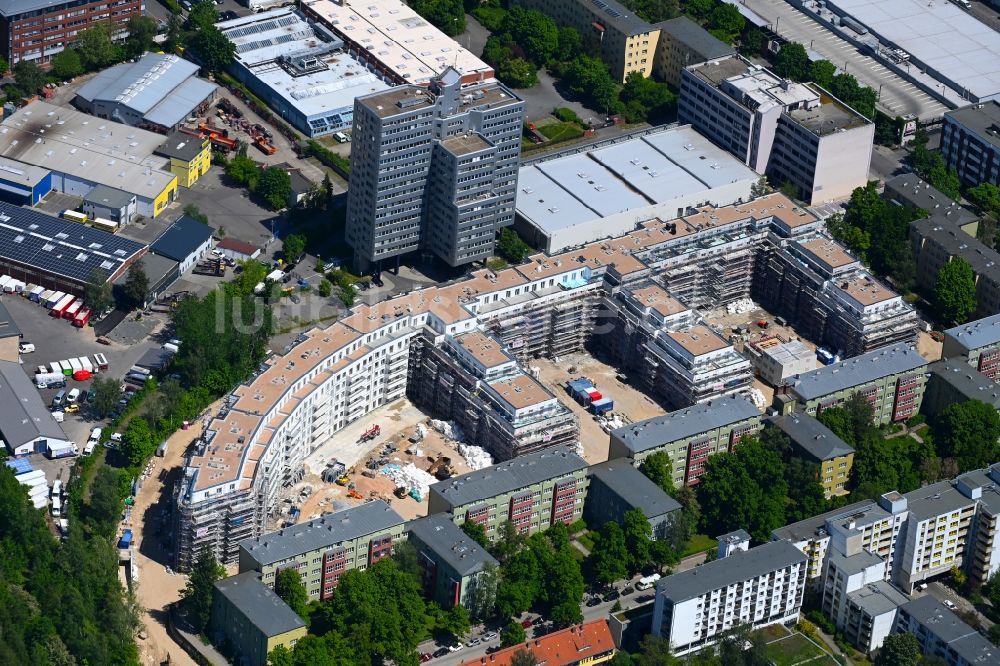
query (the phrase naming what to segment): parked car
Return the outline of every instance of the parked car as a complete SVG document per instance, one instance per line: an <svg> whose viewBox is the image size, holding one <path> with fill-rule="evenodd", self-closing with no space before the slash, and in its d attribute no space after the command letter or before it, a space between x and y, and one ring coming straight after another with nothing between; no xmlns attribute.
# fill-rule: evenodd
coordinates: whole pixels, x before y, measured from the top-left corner
<svg viewBox="0 0 1000 666"><path fill-rule="evenodd" d="M434 652L432 656L438 658L449 654L450 650L446 647L442 647Z"/></svg>
<svg viewBox="0 0 1000 666"><path fill-rule="evenodd" d="M30 342L21 342L19 345L19 353L24 354L33 353L35 350L35 345Z"/></svg>
<svg viewBox="0 0 1000 666"><path fill-rule="evenodd" d="M430 653L422 653L420 656L420 661L421 663L425 663L433 658L433 655Z"/></svg>
<svg viewBox="0 0 1000 666"><path fill-rule="evenodd" d="M948 599L944 599L942 603L948 608L954 611L957 607L955 603Z"/></svg>
<svg viewBox="0 0 1000 666"><path fill-rule="evenodd" d="M635 590L632 586L627 586L621 591L621 595L623 596L627 596L632 594L636 591Z"/></svg>
<svg viewBox="0 0 1000 666"><path fill-rule="evenodd" d="M65 407L64 412L67 413L77 413L81 410L78 404L70 404Z"/></svg>
<svg viewBox="0 0 1000 666"><path fill-rule="evenodd" d="M457 652L463 649L465 647L459 642L447 647L450 653L451 652Z"/></svg>
<svg viewBox="0 0 1000 666"><path fill-rule="evenodd" d="M484 642L488 642L496 639L500 635L494 631L490 631L485 633L484 633L481 640Z"/></svg>
<svg viewBox="0 0 1000 666"><path fill-rule="evenodd" d="M593 596L585 603L586 607L594 607L600 605L602 602L601 598L597 596Z"/></svg>
<svg viewBox="0 0 1000 666"><path fill-rule="evenodd" d="M473 647L479 645L481 639L477 638L473 638L465 643L465 647Z"/></svg>
<svg viewBox="0 0 1000 666"><path fill-rule="evenodd" d="M525 620L524 620L520 623L522 627L526 629L531 627L532 625L532 621L531 619L527 619Z"/></svg>

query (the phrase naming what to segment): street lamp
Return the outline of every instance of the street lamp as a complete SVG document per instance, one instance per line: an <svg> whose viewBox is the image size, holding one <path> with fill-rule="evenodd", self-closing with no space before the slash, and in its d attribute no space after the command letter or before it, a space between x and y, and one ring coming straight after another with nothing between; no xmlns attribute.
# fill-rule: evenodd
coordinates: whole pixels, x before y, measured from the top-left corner
<svg viewBox="0 0 1000 666"><path fill-rule="evenodd" d="M881 82L879 85L877 96L877 102L880 101L880 98L883 85Z"/></svg>

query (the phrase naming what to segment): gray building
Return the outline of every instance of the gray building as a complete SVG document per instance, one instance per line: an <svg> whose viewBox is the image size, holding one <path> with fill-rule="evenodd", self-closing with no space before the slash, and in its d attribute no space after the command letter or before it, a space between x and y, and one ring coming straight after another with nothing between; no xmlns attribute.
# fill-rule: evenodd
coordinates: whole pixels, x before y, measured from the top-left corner
<svg viewBox="0 0 1000 666"><path fill-rule="evenodd" d="M939 270L947 263L956 258L965 259L972 268L976 283L976 316L985 317L1000 312L1000 253L957 227L932 217L911 221L909 237L917 265L917 282L921 288L928 291L933 289Z"/></svg>
<svg viewBox="0 0 1000 666"><path fill-rule="evenodd" d="M885 181L883 198L895 204L911 210L924 210L927 216L941 222L951 223L972 237L976 236L979 217L912 172L896 176Z"/></svg>
<svg viewBox="0 0 1000 666"><path fill-rule="evenodd" d="M945 359L957 360L974 368L988 378L996 380L1000 364L1000 313L945 330L942 354Z"/></svg>
<svg viewBox="0 0 1000 666"><path fill-rule="evenodd" d="M669 529L681 508L680 504L638 470L624 457L591 466L588 471L589 485L586 503L584 509L584 518L594 530L609 521L622 523L626 512L638 508L650 523L654 540L668 538Z"/></svg>
<svg viewBox="0 0 1000 666"><path fill-rule="evenodd" d="M259 574L255 572L246 572L215 582L209 633L217 644L228 642L235 653L237 663L247 666L266 666L268 654L279 645L292 649L297 641L306 635L306 626L303 620L269 587L261 582Z"/></svg>
<svg viewBox="0 0 1000 666"><path fill-rule="evenodd" d="M680 16L652 25L660 31L653 67L653 74L676 87L680 86L682 71L688 66L729 56L735 53L735 49L731 45L721 41L686 16Z"/></svg>
<svg viewBox="0 0 1000 666"><path fill-rule="evenodd" d="M943 658L951 666L988 666L1000 664L1000 649L992 644L934 597L927 595L908 602L899 607L895 633L909 633L914 635L920 643L923 653L928 656L935 655Z"/></svg>
<svg viewBox="0 0 1000 666"><path fill-rule="evenodd" d="M986 182L1000 186L1000 102L992 100L945 113L942 131L941 151L948 167L956 170L963 185L973 186Z"/></svg>
<svg viewBox="0 0 1000 666"><path fill-rule="evenodd" d="M460 604L476 615L478 609L474 608L478 598L478 586L496 585L496 578L490 579L482 574L492 568L499 568L499 563L481 546L473 540L445 514L435 514L406 523L409 542L416 548L419 563L422 569L425 592L446 609Z"/></svg>
<svg viewBox="0 0 1000 666"><path fill-rule="evenodd" d="M495 81L461 87L461 75L451 67L432 81L429 88L409 84L359 98L355 101L350 187L347 208L347 239L360 269L419 250L431 253L453 267L488 258L493 252L497 230L513 223L524 104L513 92Z"/></svg>
<svg viewBox="0 0 1000 666"><path fill-rule="evenodd" d="M97 185L83 198L82 211L92 219L101 218L115 223L120 226L129 225L137 214L137 199L134 194L104 185Z"/></svg>
<svg viewBox="0 0 1000 666"><path fill-rule="evenodd" d="M150 252L173 260L178 263L178 271L181 275L189 269L207 253L211 246L213 228L184 214L169 226L163 232L150 246Z"/></svg>
<svg viewBox="0 0 1000 666"><path fill-rule="evenodd" d="M32 382L18 363L11 361L0 361L0 436L10 455L22 455L75 449L67 436L53 418Z"/></svg>
<svg viewBox="0 0 1000 666"><path fill-rule="evenodd" d="M930 373L925 393L922 410L930 417L935 418L949 405L970 400L978 400L992 405L1000 411L1000 386L977 370L968 366L959 359L945 359L929 365Z"/></svg>
<svg viewBox="0 0 1000 666"><path fill-rule="evenodd" d="M853 463L854 449L814 417L807 414L798 413L770 418L769 423L780 429L791 441L798 454L816 463L819 467L818 481L823 487L826 498L849 493L846 488Z"/></svg>

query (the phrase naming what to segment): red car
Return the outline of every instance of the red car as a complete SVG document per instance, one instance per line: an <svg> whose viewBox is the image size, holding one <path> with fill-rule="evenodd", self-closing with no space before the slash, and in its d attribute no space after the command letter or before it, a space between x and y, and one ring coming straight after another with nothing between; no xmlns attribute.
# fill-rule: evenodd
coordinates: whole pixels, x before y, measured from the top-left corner
<svg viewBox="0 0 1000 666"><path fill-rule="evenodd" d="M520 623L522 627L526 629L531 627L533 623L534 622L530 619L525 619L527 620L524 620Z"/></svg>
<svg viewBox="0 0 1000 666"><path fill-rule="evenodd" d="M421 654L420 655L420 662L423 663L430 661L433 657L431 653L423 653Z"/></svg>

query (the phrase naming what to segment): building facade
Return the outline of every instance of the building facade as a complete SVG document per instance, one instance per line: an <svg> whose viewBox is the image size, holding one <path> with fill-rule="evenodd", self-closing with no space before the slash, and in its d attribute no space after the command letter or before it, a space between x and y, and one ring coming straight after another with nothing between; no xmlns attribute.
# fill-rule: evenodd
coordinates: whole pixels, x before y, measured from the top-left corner
<svg viewBox="0 0 1000 666"><path fill-rule="evenodd" d="M292 650L298 641L306 636L307 630L305 623L291 608L274 593L270 586L263 584L257 572L246 572L217 581L214 585L211 615L208 631L218 645L227 641L233 648L240 662L249 666L267 666L269 653L280 645Z"/></svg>
<svg viewBox="0 0 1000 666"><path fill-rule="evenodd" d="M623 523L625 513L635 509L640 510L650 524L653 539L667 539L674 520L678 519L681 508L680 504L633 466L628 459L620 458L591 466L588 471L589 482L587 499L584 509L584 518L595 530L609 521Z"/></svg>
<svg viewBox="0 0 1000 666"><path fill-rule="evenodd" d="M943 359L930 365L930 375L923 401L922 412L932 419L938 418L949 405L970 400L977 400L991 405L1000 411L1000 385L965 363L960 359Z"/></svg>
<svg viewBox="0 0 1000 666"><path fill-rule="evenodd" d="M943 358L967 364L991 380L997 379L1000 362L1000 315L993 315L945 330L942 352Z"/></svg>
<svg viewBox="0 0 1000 666"><path fill-rule="evenodd" d="M475 617L479 617L481 610L477 605L480 599L484 599L495 593L497 578L494 572L500 565L487 551L470 537L445 514L433 514L426 517L411 521L406 526L408 540L416 548L425 592L429 597L447 609L459 604L466 608Z"/></svg>
<svg viewBox="0 0 1000 666"><path fill-rule="evenodd" d="M815 418L807 414L796 413L768 419L768 423L781 430L789 439L794 447L795 453L815 463L819 470L817 481L823 486L825 498L848 494L847 486L854 459L854 449L848 445L839 437Z"/></svg>
<svg viewBox="0 0 1000 666"><path fill-rule="evenodd" d="M948 167L956 170L963 185L974 186L983 183L1000 184L1000 110L1000 102L993 100L944 113L941 144L941 153Z"/></svg>
<svg viewBox="0 0 1000 666"><path fill-rule="evenodd" d="M419 250L429 251L453 267L488 258L493 252L495 237L500 228L513 224L524 103L513 92L495 81L462 88L462 75L449 68L427 88L409 85L358 98L355 103L352 156L352 179L355 183L348 193L347 241L364 267Z"/></svg>
<svg viewBox="0 0 1000 666"><path fill-rule="evenodd" d="M973 666L1000 663L1000 658L996 647L934 597L927 595L911 601L900 606L895 631L897 633L909 633L916 637L925 656L937 656L943 658L949 666Z"/></svg>
<svg viewBox="0 0 1000 666"><path fill-rule="evenodd" d="M180 186L190 188L197 182L199 178L207 173L211 165L211 143L209 139L180 133L173 133L167 137L166 141L156 150L156 154L169 158L169 170L176 175Z"/></svg>

